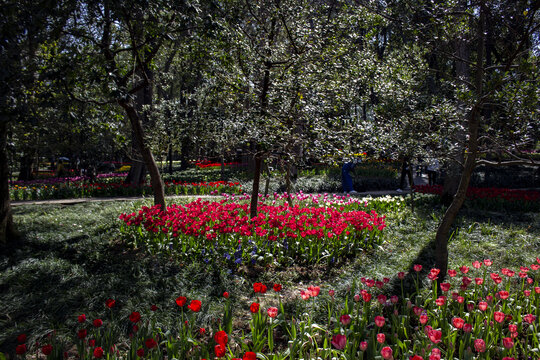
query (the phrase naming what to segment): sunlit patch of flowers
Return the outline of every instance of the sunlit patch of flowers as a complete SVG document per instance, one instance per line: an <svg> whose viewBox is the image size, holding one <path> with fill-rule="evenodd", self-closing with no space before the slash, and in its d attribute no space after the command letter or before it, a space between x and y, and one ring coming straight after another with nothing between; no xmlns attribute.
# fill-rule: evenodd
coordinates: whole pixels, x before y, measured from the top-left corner
<svg viewBox="0 0 540 360"><path fill-rule="evenodd" d="M342 210L360 210L369 211L374 210L378 212L396 211L402 209L406 206L406 202L402 196L392 196L388 195L379 197L368 196L361 198L348 195L332 194L327 193L321 194L306 194L301 191L295 194L281 193L274 193L265 196L259 193L259 200L261 203L274 205L288 200L288 199L303 206L318 207L332 207ZM227 201L249 200L251 195L245 194L238 196L234 195L222 194Z"/></svg>
<svg viewBox="0 0 540 360"><path fill-rule="evenodd" d="M539 346L540 288L538 281L540 262L538 257L535 262L517 270L492 268L492 262L488 259L449 270L447 279L439 284L440 269L423 270L421 265L415 265L412 274L401 272L393 279L362 278L350 289L343 293L313 285L289 290L298 295L289 300L296 303L294 307L284 306L282 284L254 283L250 298L235 299L226 291L222 297L223 316L209 320L205 313L209 307L204 300L188 298L180 294L175 301L162 308L153 305L145 309L123 309L125 319L120 322L110 321L119 315L122 305L111 299L105 302L106 313L100 316L81 314L76 319L76 327L71 332L71 344L64 345L52 334L34 345L28 344L26 334L19 334L15 351L20 358L44 357L51 359L76 356L80 359L106 358L111 359L162 358L195 359L389 359L435 360L440 359L491 359L500 360L537 359ZM402 282L411 277L417 282L429 282L432 286L407 298L390 293L390 284ZM156 321L163 311L175 314L177 321L172 327L157 326ZM128 341L122 337L119 323L128 324Z"/></svg>
<svg viewBox="0 0 540 360"><path fill-rule="evenodd" d="M145 207L136 212L119 216L123 223L122 229L137 246L142 244L153 251L169 251L186 260L196 258L206 261L219 261L233 266L241 264L260 264L313 263L323 260L330 262L336 261L343 257L373 246L381 241L381 233L386 225L384 216L380 216L374 211L348 210L343 206L305 206L297 204L290 206L276 195L270 204L262 200L258 206L258 216L250 220L249 215L249 204L245 202L237 202L233 196L227 197L218 202L198 200L184 205L170 205L163 212L159 206ZM246 197L240 195L240 200Z"/></svg>

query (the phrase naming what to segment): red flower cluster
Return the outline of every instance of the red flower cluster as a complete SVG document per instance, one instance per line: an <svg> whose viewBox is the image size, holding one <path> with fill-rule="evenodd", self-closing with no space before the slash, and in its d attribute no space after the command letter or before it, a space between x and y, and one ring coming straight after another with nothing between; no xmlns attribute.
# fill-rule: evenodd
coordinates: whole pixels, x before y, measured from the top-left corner
<svg viewBox="0 0 540 360"><path fill-rule="evenodd" d="M259 205L259 215L251 220L249 216L249 204L226 203L225 200L218 202L210 202L199 199L186 205L172 205L162 212L159 206L144 207L137 213L121 214L119 218L128 226L143 227L147 232L156 234L163 233L176 237L183 235L202 237L211 240L222 234L237 234L241 236L255 236L264 237L272 241L282 238L296 238L300 237L314 239L332 238L348 235L355 231L367 230L372 231L376 229L380 231L386 227L384 216L380 217L373 211L369 214L362 211L342 212L333 208L319 208L309 207L303 208L297 205L290 207L286 204L278 206Z"/></svg>
<svg viewBox="0 0 540 360"><path fill-rule="evenodd" d="M219 167L221 166L221 163L212 162L206 161L199 161L195 163L195 167L196 166L200 168ZM231 162L227 163L224 163L225 166L240 165L240 163L236 162Z"/></svg>

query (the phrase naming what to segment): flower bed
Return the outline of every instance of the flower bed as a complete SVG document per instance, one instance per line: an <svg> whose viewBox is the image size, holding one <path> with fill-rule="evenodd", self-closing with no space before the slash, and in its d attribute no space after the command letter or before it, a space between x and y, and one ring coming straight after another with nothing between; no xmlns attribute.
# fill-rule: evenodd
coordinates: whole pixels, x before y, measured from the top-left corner
<svg viewBox="0 0 540 360"><path fill-rule="evenodd" d="M499 188L471 188L467 189L467 200L469 204L483 208L490 209L497 209L531 211L536 211L540 210L540 191L532 190L526 190ZM443 190L442 185L419 185L415 187L415 191L421 193L441 195Z"/></svg>
<svg viewBox="0 0 540 360"><path fill-rule="evenodd" d="M195 163L195 166L202 169L205 168L212 168L221 167L222 163L212 162L211 162L207 160L205 161L199 161ZM238 162L228 162L230 163L226 163L222 164L226 167L229 166L237 166L242 165Z"/></svg>
<svg viewBox="0 0 540 360"><path fill-rule="evenodd" d="M360 279L359 287L342 294L315 286L291 290L296 294L295 307L284 306L282 299L284 290L280 284L255 283L249 298L235 299L225 292L222 299L223 317L210 319L206 315L209 304L203 299L189 299L180 293L175 302L161 309L154 305L145 309L131 308L112 299L105 301L106 314L78 316L71 331L69 344L62 343L54 333L34 346L27 345L27 334L19 334L15 351L20 357L58 359L75 356L81 359L105 358L112 359L173 359L333 359L481 359L510 360L539 358L540 288L538 282L539 257L534 263L515 271L508 269L493 270L489 259L448 271L449 280L440 284L441 291L436 293L439 269L422 272L422 266L415 264L413 274L398 273L395 280L399 281L407 277L412 277L417 285L421 281L431 282L432 287L409 297L386 294L390 279ZM157 326L157 320L162 312L175 314L176 325L169 327Z"/></svg>
<svg viewBox="0 0 540 360"><path fill-rule="evenodd" d="M337 205L339 209L332 206L310 207L275 203L280 200L277 193L272 204L260 203L258 207L259 216L249 219L249 203L236 203L234 197L226 198L219 202L213 202L198 200L185 205L172 205L162 212L159 206L145 207L136 212L119 216L123 223L122 229L136 246L142 245L149 248L152 252L167 251L173 252L184 261L201 258L206 262L213 261L223 262L230 266L248 263L276 264L299 263L314 263L325 259L332 262L378 243L381 239L380 234L386 225L384 216L379 216L374 210L369 213L357 210L345 211L344 205Z"/></svg>
<svg viewBox="0 0 540 360"><path fill-rule="evenodd" d="M91 197L104 197L148 195L154 193L149 183L138 186L133 186L129 184L125 184L119 177L125 177L125 173L123 176L115 174L114 178L110 176L106 178L101 177L101 181L88 182L88 178L81 177L58 179L49 179L37 182L33 182L28 184L15 184L10 187L10 196L12 200L34 200L57 199ZM226 193L239 193L241 189L239 183L225 182L222 181L210 182L188 183L184 182L173 181L164 183L165 195L202 195Z"/></svg>

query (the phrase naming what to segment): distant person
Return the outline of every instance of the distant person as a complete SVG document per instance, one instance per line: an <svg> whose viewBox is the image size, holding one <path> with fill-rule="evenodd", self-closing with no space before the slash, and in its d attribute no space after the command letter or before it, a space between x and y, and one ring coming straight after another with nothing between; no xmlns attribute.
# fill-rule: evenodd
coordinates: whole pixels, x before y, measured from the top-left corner
<svg viewBox="0 0 540 360"><path fill-rule="evenodd" d="M65 177L66 173L65 167L64 166L63 161L59 161L57 167L56 171L56 175L58 178Z"/></svg>
<svg viewBox="0 0 540 360"><path fill-rule="evenodd" d="M350 172L354 170L355 167L358 162L358 160L353 160L355 161L350 161L345 163L342 167L342 173L341 171L342 179L342 183L343 191L346 193L353 194L358 193L354 190L353 185L353 180L351 176Z"/></svg>
<svg viewBox="0 0 540 360"><path fill-rule="evenodd" d="M440 165L438 159L432 159L428 165L426 169L426 170L428 177L428 183L431 187L432 186L436 183L437 173L440 167Z"/></svg>
<svg viewBox="0 0 540 360"><path fill-rule="evenodd" d="M400 192L407 188L406 184L407 185L406 181L408 176L410 185L411 187L415 184L412 184L412 174L410 171L411 164L408 158L404 158L402 162L400 181L400 186L396 191Z"/></svg>

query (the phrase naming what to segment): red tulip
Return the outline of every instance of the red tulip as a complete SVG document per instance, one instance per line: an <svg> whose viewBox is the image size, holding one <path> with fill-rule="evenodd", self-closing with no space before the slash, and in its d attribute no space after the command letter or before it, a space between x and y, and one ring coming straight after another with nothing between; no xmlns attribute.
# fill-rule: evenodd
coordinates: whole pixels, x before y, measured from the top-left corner
<svg viewBox="0 0 540 360"><path fill-rule="evenodd" d="M270 307L267 309L267 313L270 318L275 318L277 316L278 310L276 307Z"/></svg>
<svg viewBox="0 0 540 360"><path fill-rule="evenodd" d="M332 337L331 343L336 349L340 350L344 349L346 345L347 339L345 335L337 334Z"/></svg>
<svg viewBox="0 0 540 360"><path fill-rule="evenodd" d="M257 303L253 302L250 306L250 309L251 313L257 313L259 311L260 305Z"/></svg>
<svg viewBox="0 0 540 360"><path fill-rule="evenodd" d="M455 317L452 319L452 323L454 327L458 329L462 329L465 323L465 322L462 318L456 317Z"/></svg>
<svg viewBox="0 0 540 360"><path fill-rule="evenodd" d="M388 346L381 348L381 355L383 358L384 359L389 360L393 359L393 353L392 349Z"/></svg>
<svg viewBox="0 0 540 360"><path fill-rule="evenodd" d="M495 311L494 314L494 318L498 323L502 323L503 322L505 318L505 314L503 312Z"/></svg>
<svg viewBox="0 0 540 360"><path fill-rule="evenodd" d="M149 338L145 340L145 346L149 349L151 349L157 347L157 341L153 338Z"/></svg>
<svg viewBox="0 0 540 360"><path fill-rule="evenodd" d="M182 307L186 304L187 300L187 298L182 296L179 296L175 301L178 306Z"/></svg>
<svg viewBox="0 0 540 360"><path fill-rule="evenodd" d="M47 356L51 354L53 349L52 345L51 344L47 344L41 348L42 353Z"/></svg>
<svg viewBox="0 0 540 360"><path fill-rule="evenodd" d="M226 332L222 330L215 333L217 334L214 335L214 339L216 343L224 346L227 344L228 340L228 336Z"/></svg>
<svg viewBox="0 0 540 360"><path fill-rule="evenodd" d="M512 348L514 345L514 343L511 337L506 337L502 339L503 341L503 346L508 349Z"/></svg>
<svg viewBox="0 0 540 360"><path fill-rule="evenodd" d="M105 303L108 308L113 308L115 306L116 302L115 300L111 299L107 299Z"/></svg>
<svg viewBox="0 0 540 360"><path fill-rule="evenodd" d="M376 316L374 320L376 326L380 328L384 326L385 322L385 318L381 316Z"/></svg>
<svg viewBox="0 0 540 360"><path fill-rule="evenodd" d="M129 317L129 319L132 323L136 323L139 322L141 318L141 314L138 312L132 312Z"/></svg>
<svg viewBox="0 0 540 360"><path fill-rule="evenodd" d="M27 351L27 345L25 344L20 344L16 346L16 354L21 355L25 354Z"/></svg>
<svg viewBox="0 0 540 360"><path fill-rule="evenodd" d="M220 358L225 356L226 352L226 348L223 346L219 344L217 345L215 345L215 353L216 357Z"/></svg>
<svg viewBox="0 0 540 360"><path fill-rule="evenodd" d="M201 309L201 301L199 300L192 300L190 304L189 306L188 304L188 309L189 309L194 312L199 312Z"/></svg>
<svg viewBox="0 0 540 360"><path fill-rule="evenodd" d="M96 347L95 349L94 347L93 353L94 357L99 359L103 357L104 353L103 349L100 347Z"/></svg>
<svg viewBox="0 0 540 360"><path fill-rule="evenodd" d="M25 343L27 339L27 335L25 334L22 334L18 335L17 339L18 343Z"/></svg>

